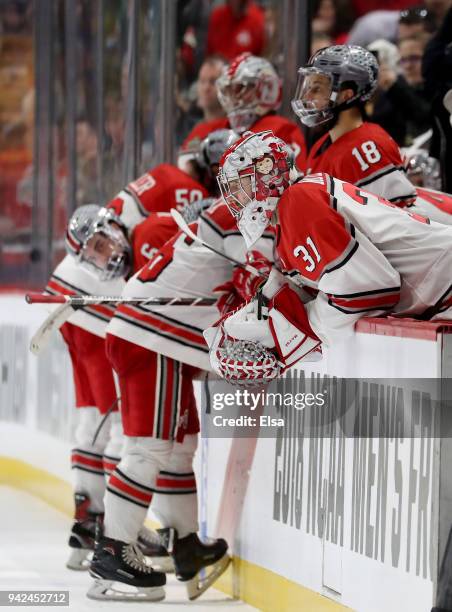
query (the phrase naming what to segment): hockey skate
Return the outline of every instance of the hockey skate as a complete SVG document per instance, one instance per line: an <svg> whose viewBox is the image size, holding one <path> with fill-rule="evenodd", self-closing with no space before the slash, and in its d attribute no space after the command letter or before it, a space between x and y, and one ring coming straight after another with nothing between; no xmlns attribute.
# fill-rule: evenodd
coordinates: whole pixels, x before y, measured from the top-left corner
<svg viewBox="0 0 452 612"><path fill-rule="evenodd" d="M99 600L126 601L162 601L165 597L165 592L163 586L167 583L165 574L154 570L146 561L144 556L137 544L123 542L102 536L96 544L96 546L88 573L96 580L87 593L88 598ZM122 588L114 587L118 582Z"/></svg>
<svg viewBox="0 0 452 612"><path fill-rule="evenodd" d="M90 561L89 557L94 549L96 523L103 520L103 514L89 511L90 500L89 496L83 493L75 493L74 497L75 503L75 519L72 526L68 544L71 549L70 556L66 564L67 569L82 571L88 569Z"/></svg>
<svg viewBox="0 0 452 612"><path fill-rule="evenodd" d="M170 528L157 530L162 538L166 549L172 554L174 562L176 576L178 580L186 583L187 591L189 600L195 600L213 584L227 568L231 560L227 552L228 546L225 540L221 539L213 540L208 543L203 543L195 532L181 539L178 538L177 530Z"/></svg>
<svg viewBox="0 0 452 612"><path fill-rule="evenodd" d="M171 556L163 545L160 535L156 532L143 526L140 530L138 536L137 543L141 551L145 556L150 558L152 567L157 571L167 573L174 573L174 563Z"/></svg>

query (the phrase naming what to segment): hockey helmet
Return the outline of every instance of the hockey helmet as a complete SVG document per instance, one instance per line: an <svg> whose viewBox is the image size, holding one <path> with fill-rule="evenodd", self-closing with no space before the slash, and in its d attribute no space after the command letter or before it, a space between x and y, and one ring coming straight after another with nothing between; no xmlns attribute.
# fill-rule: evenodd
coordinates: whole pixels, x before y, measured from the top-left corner
<svg viewBox="0 0 452 612"><path fill-rule="evenodd" d="M317 126L337 116L338 112L363 103L370 99L377 86L378 64L374 54L362 47L354 45L335 45L320 50L312 56L307 65L299 69L297 86L292 105L293 110L303 123L309 127ZM354 91L353 97L345 101L338 102L339 93L348 87Z"/></svg>
<svg viewBox="0 0 452 612"><path fill-rule="evenodd" d="M268 60L247 53L243 53L235 58L230 65L224 68L222 75L217 79L218 97L226 113L232 129L241 134L250 127L258 118L279 107L281 100L281 82L273 65Z"/></svg>
<svg viewBox="0 0 452 612"><path fill-rule="evenodd" d="M407 157L406 166L407 175L410 180L415 186L431 188L437 190L441 190L441 178L440 165L438 160L430 156L427 151L420 149Z"/></svg>
<svg viewBox="0 0 452 612"><path fill-rule="evenodd" d="M270 222L272 215L281 196L287 187L291 184L292 176L291 172L294 168L293 153L289 146L270 131L256 133L246 132L241 139L226 152L220 165L218 180L222 196L230 211L237 220L237 225L249 249L259 239Z"/></svg>
<svg viewBox="0 0 452 612"><path fill-rule="evenodd" d="M97 275L102 282L126 276L129 270L131 261L131 247L125 235L125 228L121 220L112 209L101 207L95 204L90 204L78 207L69 220L66 236L66 250L71 255L85 268Z"/></svg>

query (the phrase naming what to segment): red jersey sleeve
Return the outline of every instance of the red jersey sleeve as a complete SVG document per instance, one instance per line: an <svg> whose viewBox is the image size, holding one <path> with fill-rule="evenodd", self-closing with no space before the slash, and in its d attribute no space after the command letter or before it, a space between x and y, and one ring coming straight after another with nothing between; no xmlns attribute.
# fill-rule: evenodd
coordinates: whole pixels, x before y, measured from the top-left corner
<svg viewBox="0 0 452 612"><path fill-rule="evenodd" d="M279 235L278 252L289 276L293 273L301 275L309 283L318 283L323 274L339 267L352 255L357 246L344 218L330 206L330 195L323 185L313 182L318 175L314 175L285 191L280 201L278 207L280 228Z"/></svg>
<svg viewBox="0 0 452 612"><path fill-rule="evenodd" d="M155 254L178 230L177 224L170 215L163 213L157 213L152 215L135 227L131 238L133 253L133 271L135 272L142 268Z"/></svg>

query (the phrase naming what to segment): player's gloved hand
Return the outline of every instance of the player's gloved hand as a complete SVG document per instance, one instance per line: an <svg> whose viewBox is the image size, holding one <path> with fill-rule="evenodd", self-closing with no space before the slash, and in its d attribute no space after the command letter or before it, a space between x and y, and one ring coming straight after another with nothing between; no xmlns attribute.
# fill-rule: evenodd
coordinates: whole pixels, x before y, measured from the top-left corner
<svg viewBox="0 0 452 612"><path fill-rule="evenodd" d="M235 268L233 274L232 281L238 294L245 300L249 300L255 295L258 290L265 282L272 268L272 262L262 255L259 251L254 250L247 253L247 259L246 263L250 265L262 274L260 276L254 275L250 272L242 268L238 267Z"/></svg>
<svg viewBox="0 0 452 612"><path fill-rule="evenodd" d="M204 335L209 346L212 367L224 378L237 384L246 384L246 380L264 382L270 380L302 359L307 360L318 360L318 350L314 356L314 351L321 345L320 341L312 329L303 303L295 291L286 284L277 291L267 307L263 308L260 318L256 299L226 315L211 328L205 331Z"/></svg>
<svg viewBox="0 0 452 612"><path fill-rule="evenodd" d="M227 314L243 305L243 300L236 290L235 286L232 280L213 288L213 294L218 295L218 299L216 305L219 312L222 317Z"/></svg>

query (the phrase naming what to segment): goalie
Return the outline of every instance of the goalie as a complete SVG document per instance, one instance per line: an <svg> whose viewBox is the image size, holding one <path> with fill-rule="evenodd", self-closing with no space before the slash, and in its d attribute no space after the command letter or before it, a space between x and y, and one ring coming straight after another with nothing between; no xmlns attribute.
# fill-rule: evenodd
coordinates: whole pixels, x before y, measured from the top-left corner
<svg viewBox="0 0 452 612"><path fill-rule="evenodd" d="M452 262L452 229L401 209L385 200L326 174L312 174L295 183L290 180L291 161L282 141L269 132L254 134L247 132L223 157L218 178L222 195L250 249L269 225L275 229L277 237L277 264L261 290L265 305L261 307L260 300L252 299L243 307L227 315L205 333L210 348L211 364L218 373L232 382L247 383L252 379L263 382L273 378L302 359L312 358L322 344L329 346L353 333L355 322L362 317L392 313L427 320L434 317L451 318L452 288L450 277ZM249 299L258 286L250 282Z"/></svg>

